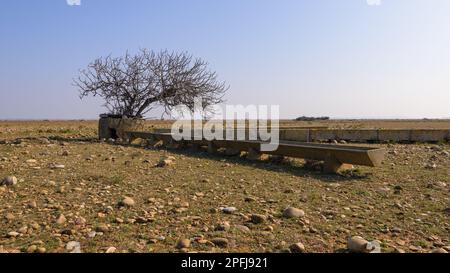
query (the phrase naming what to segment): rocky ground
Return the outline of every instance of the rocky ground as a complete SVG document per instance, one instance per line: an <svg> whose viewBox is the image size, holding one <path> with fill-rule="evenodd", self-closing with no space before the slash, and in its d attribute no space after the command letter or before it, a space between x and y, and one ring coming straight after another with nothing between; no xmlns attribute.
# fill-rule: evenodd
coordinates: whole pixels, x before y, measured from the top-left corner
<svg viewBox="0 0 450 273"><path fill-rule="evenodd" d="M304 168L302 160L288 160L282 163L249 161L244 158L176 150L169 151L137 145L115 145L95 141L96 122L68 122L0 123L0 213L0 252L291 252L343 252L351 250L361 252L450 252L449 224L450 210L450 144L373 144L386 148L388 152L383 166L378 168L358 167L354 170L340 175L327 175Z"/></svg>

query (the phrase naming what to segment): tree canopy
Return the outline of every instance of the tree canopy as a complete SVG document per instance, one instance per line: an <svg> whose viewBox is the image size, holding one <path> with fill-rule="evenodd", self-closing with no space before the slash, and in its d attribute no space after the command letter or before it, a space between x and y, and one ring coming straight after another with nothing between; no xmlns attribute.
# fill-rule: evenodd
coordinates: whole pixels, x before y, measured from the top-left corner
<svg viewBox="0 0 450 273"><path fill-rule="evenodd" d="M158 52L150 51L143 49L133 56L127 52L124 57L113 57L109 56L99 58L90 63L86 69L81 70L78 78L74 79L74 84L79 90L81 99L87 96L98 96L104 99L105 105L111 114L142 118L149 111L156 107L163 107L165 113L169 112L172 108L178 105L184 105L193 110L195 100L200 99L204 108L208 106L223 102L224 93L228 88L225 83L218 80L217 73L208 69L208 63L185 52L180 53L165 51Z"/></svg>

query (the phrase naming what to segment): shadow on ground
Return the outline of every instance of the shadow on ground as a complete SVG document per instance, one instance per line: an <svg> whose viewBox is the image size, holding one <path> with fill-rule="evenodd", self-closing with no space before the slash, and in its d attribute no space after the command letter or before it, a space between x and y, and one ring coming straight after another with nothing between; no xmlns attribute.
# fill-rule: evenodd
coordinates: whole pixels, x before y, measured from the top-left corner
<svg viewBox="0 0 450 273"><path fill-rule="evenodd" d="M230 163L238 164L249 167L271 171L278 172L288 173L295 176L312 178L329 183L338 183L360 181L365 181L372 173L361 173L358 168L351 171L342 172L338 174L326 174L318 170L314 170L306 167L297 160L293 160L289 158L280 162L270 160L266 161L251 161L246 159L245 156L233 156L225 155L222 151L215 154L208 153L206 150L195 151L195 152L188 148L172 149L168 149L164 147L156 147L125 143L117 143L107 142L111 145L120 145L126 147L140 148L146 150L159 151L166 150L176 154L192 157ZM101 142L96 138L68 138L57 136L52 136L47 139L56 141L69 142L85 142L96 143Z"/></svg>
<svg viewBox="0 0 450 273"><path fill-rule="evenodd" d="M169 149L162 147L156 148L130 144L115 144L119 145L156 151L166 150L176 154L197 158L213 160L221 162L237 164L249 167L270 171L288 173L295 176L313 178L324 182L333 183L359 181L367 180L371 173L361 173L357 168L356 171L348 171L337 174L326 174L320 171L307 168L305 165L296 160L289 158L280 162L272 160L262 161L256 161L248 160L242 155L233 156L225 155L224 152L219 152L212 154L203 149L199 151L193 151L188 148L176 149Z"/></svg>

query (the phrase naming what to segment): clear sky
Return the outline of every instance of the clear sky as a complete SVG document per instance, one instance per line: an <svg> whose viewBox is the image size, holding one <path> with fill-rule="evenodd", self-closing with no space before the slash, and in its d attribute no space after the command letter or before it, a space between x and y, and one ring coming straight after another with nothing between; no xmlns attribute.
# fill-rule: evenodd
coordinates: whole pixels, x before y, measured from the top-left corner
<svg viewBox="0 0 450 273"><path fill-rule="evenodd" d="M66 0L2 0L0 7L0 119L16 119L39 118L62 119L95 118L104 111L100 101L92 99L80 101L76 90L71 84L78 71L95 58L109 54L122 55L127 50L134 52L140 48L188 51L210 62L210 66L231 86L225 98L229 104L279 104L282 117L291 118L303 115L314 116L326 115L336 118L436 118L450 117L450 0L381 0L381 5L368 5L378 0L132 0L81 0L81 5L69 6Z"/></svg>

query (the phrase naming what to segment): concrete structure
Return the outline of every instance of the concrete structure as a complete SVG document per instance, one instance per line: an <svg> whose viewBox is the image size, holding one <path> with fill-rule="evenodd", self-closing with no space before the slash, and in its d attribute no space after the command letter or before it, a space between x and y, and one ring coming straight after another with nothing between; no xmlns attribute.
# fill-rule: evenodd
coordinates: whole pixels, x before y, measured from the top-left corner
<svg viewBox="0 0 450 273"><path fill-rule="evenodd" d="M450 141L450 129L335 129L319 128L315 127L311 128L298 128L280 127L279 130L280 135L279 136L280 140L307 142L337 140L343 140L351 142L425 142L446 142ZM152 132L159 133L170 133L170 129L156 129ZM242 131L242 129L235 129L235 137L237 131ZM248 129L245 134L248 138Z"/></svg>
<svg viewBox="0 0 450 273"><path fill-rule="evenodd" d="M437 142L446 142L450 141L450 129L297 129L291 130L280 130L280 139L285 140L308 142L317 141L340 140L355 142Z"/></svg>
<svg viewBox="0 0 450 273"><path fill-rule="evenodd" d="M129 118L116 115L110 115L104 114L100 116L98 131L99 139L118 139L116 138L126 139L127 137L126 131L144 131L145 120L141 119Z"/></svg>
<svg viewBox="0 0 450 273"><path fill-rule="evenodd" d="M376 148L323 144L305 143L290 141L281 141L277 150L269 152L263 152L266 154L301 158L313 160L324 161L324 172L336 172L341 168L350 164L370 166L374 167L380 165L384 157L385 149ZM220 148L224 148L233 152L248 151L253 159L261 155L260 148L264 142L260 141L254 141L218 140L208 141L204 139L200 140L192 140L174 141L171 133L128 132L128 139L132 140L138 138L145 139L149 139L153 141L163 141L165 145L171 146L175 143L180 143L182 147L188 144L193 145L198 149L199 146L206 146L209 152L214 153Z"/></svg>

